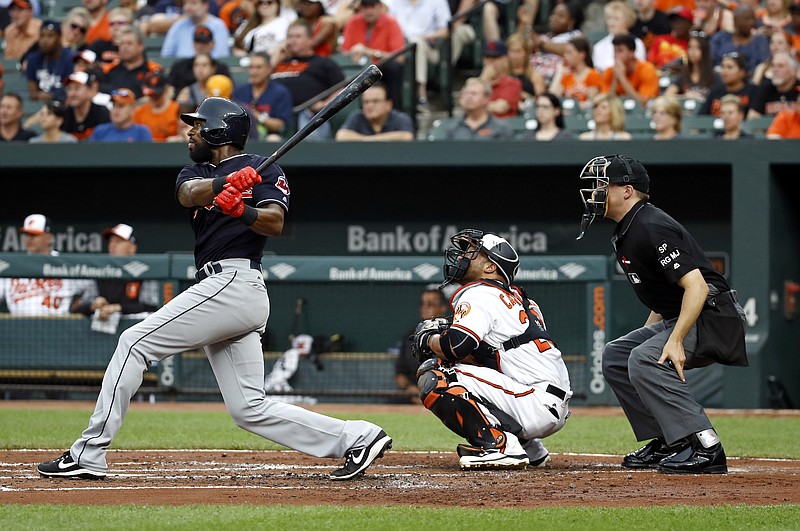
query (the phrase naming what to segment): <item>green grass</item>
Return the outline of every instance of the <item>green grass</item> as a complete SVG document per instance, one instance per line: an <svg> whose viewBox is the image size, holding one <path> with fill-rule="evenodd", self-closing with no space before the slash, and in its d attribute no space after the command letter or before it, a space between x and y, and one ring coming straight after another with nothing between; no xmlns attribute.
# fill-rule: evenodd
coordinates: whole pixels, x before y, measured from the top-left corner
<svg viewBox="0 0 800 531"><path fill-rule="evenodd" d="M7 505L0 506L0 530L85 530L104 529L149 530L259 529L290 530L320 529L325 531L462 529L469 531L480 528L615 531L631 529L654 530L800 530L800 505L699 507L680 505L661 507L557 507L532 509L292 506L242 505L158 506ZM166 412L137 409L130 412L112 447L118 449L216 448L274 450L282 447L237 428L225 411ZM711 417L729 456L800 459L800 417ZM85 427L91 410L0 409L0 448L51 448L58 453L69 446ZM578 409L562 431L545 440L551 452L622 454L638 447L626 418L583 416ZM350 414L344 404L337 418L363 418L383 426L395 439L394 450L430 450L453 451L460 438L448 431L432 414ZM535 484L531 484L531 495L536 495ZM420 491L420 500L424 500L426 492Z"/></svg>
<svg viewBox="0 0 800 531"><path fill-rule="evenodd" d="M198 411L174 412L134 410L130 412L112 447L119 449L166 449L173 448L197 449L220 448L260 450L274 450L282 447L237 428L226 411L206 412ZM800 417L785 418L712 416L712 420L723 441L728 456L800 459ZM1 409L0 426L15 428L0 430L0 448L43 448L64 449L70 445L86 425L91 411L71 410L23 410ZM625 417L603 417L581 416L579 411L571 417L565 428L545 441L552 452L572 452L622 455L638 447L631 429ZM431 414L379 414L363 415L342 413L339 418L363 418L381 425L395 439L395 450L429 450L452 451L460 438L448 430Z"/></svg>
<svg viewBox="0 0 800 531"><path fill-rule="evenodd" d="M545 529L549 531L567 530L618 531L622 529L663 530L711 530L800 529L800 506L747 507L743 506L699 507L605 508L478 509L382 507L247 506L202 505L169 507L128 505L114 507L22 505L0 506L0 528L5 530L44 529L75 530L85 531L107 529L145 530L260 529L286 530L315 529L330 531L351 531L363 529L386 531L401 530Z"/></svg>

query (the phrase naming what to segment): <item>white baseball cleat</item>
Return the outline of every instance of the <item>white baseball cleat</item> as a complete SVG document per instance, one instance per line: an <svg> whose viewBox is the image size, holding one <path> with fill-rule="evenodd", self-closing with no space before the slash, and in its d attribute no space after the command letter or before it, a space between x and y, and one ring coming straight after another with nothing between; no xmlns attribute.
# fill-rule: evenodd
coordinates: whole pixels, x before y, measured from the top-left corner
<svg viewBox="0 0 800 531"><path fill-rule="evenodd" d="M462 470L513 470L524 469L529 464L529 460L526 454L516 455L507 455L496 449L482 449L461 444L457 448L457 452L460 457L459 463Z"/></svg>

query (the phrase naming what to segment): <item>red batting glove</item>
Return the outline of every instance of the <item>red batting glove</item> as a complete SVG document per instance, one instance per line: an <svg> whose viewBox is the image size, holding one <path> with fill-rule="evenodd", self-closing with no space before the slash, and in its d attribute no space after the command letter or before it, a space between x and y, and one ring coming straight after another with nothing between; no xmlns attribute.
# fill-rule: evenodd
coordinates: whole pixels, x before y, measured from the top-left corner
<svg viewBox="0 0 800 531"><path fill-rule="evenodd" d="M245 205L242 199L242 193L230 184L226 184L223 190L214 198L214 202L219 209L225 214L238 219L244 213Z"/></svg>
<svg viewBox="0 0 800 531"><path fill-rule="evenodd" d="M254 185L263 182L261 177L252 167L249 166L231 173L226 176L225 180L238 190L238 191L243 192L251 189Z"/></svg>

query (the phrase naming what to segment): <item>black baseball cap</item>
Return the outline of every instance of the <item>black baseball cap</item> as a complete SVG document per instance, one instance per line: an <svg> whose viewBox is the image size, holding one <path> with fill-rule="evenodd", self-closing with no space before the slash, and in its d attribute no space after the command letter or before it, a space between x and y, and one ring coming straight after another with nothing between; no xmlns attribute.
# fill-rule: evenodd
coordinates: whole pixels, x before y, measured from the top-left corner
<svg viewBox="0 0 800 531"><path fill-rule="evenodd" d="M58 21L50 19L51 20L46 20L42 21L40 28L40 33L44 30L50 30L60 35L61 33L61 25Z"/></svg>
<svg viewBox="0 0 800 531"><path fill-rule="evenodd" d="M609 183L626 185L630 185L637 190L645 193L649 193L649 187L650 181L649 176L645 168L638 160L623 155L615 154L604 157L610 162L605 171L605 175Z"/></svg>
<svg viewBox="0 0 800 531"><path fill-rule="evenodd" d="M193 36L194 42L208 43L213 41L213 35L211 31L207 26L203 25L198 25L195 30Z"/></svg>

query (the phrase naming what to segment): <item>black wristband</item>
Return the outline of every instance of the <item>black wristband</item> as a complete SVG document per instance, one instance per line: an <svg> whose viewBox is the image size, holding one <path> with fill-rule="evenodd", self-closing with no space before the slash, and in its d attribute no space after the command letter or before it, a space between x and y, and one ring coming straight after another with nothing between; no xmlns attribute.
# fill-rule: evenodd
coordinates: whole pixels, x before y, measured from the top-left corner
<svg viewBox="0 0 800 531"><path fill-rule="evenodd" d="M252 226L256 222L258 217L258 213L257 209L247 205L246 204L242 215L236 219L248 226Z"/></svg>
<svg viewBox="0 0 800 531"><path fill-rule="evenodd" d="M226 177L224 176L213 178L212 183L212 190L214 195L218 195L223 190L224 186L227 182Z"/></svg>

